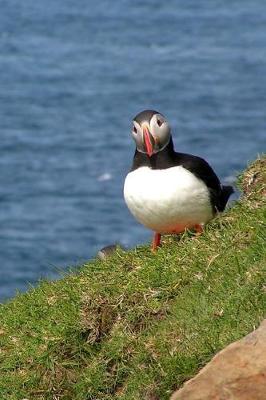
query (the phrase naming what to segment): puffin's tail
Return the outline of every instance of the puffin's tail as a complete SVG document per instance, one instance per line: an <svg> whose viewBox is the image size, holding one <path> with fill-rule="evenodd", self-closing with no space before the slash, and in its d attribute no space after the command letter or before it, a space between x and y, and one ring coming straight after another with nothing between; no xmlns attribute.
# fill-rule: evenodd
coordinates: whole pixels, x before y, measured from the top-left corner
<svg viewBox="0 0 266 400"><path fill-rule="evenodd" d="M224 210L228 200L231 194L234 193L234 190L232 186L226 186L222 185L221 188L222 189L219 198L219 206L217 207L219 211L223 211Z"/></svg>

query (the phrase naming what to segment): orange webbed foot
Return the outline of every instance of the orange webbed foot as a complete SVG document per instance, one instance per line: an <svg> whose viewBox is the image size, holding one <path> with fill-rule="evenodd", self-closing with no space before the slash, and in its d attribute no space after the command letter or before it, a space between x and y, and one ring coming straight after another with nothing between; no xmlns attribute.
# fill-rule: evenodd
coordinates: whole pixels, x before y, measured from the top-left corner
<svg viewBox="0 0 266 400"><path fill-rule="evenodd" d="M155 252L160 245L161 239L161 234L159 233L155 233L153 238L152 245L152 251Z"/></svg>
<svg viewBox="0 0 266 400"><path fill-rule="evenodd" d="M194 227L195 233L196 231L195 236L197 237L199 236L203 233L204 229L203 231L203 226L199 224L196 224Z"/></svg>

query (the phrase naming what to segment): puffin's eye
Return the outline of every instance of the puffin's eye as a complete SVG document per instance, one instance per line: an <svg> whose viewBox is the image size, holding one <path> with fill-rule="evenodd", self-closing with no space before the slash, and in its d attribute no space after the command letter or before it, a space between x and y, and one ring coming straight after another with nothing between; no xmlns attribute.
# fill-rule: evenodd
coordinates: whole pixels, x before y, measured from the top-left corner
<svg viewBox="0 0 266 400"><path fill-rule="evenodd" d="M157 119L157 123L159 127L161 127L163 123L164 122L159 119Z"/></svg>
<svg viewBox="0 0 266 400"><path fill-rule="evenodd" d="M133 132L136 133L137 133L137 130L135 126L133 126Z"/></svg>

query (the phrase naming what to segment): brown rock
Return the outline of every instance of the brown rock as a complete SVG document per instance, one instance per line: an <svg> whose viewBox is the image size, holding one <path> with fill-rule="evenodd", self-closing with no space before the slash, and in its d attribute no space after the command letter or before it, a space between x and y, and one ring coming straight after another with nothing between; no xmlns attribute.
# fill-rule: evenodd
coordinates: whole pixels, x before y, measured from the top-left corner
<svg viewBox="0 0 266 400"><path fill-rule="evenodd" d="M115 253L116 251L119 247L123 249L124 248L120 245L116 244L112 244L104 247L100 250L98 252L98 256L101 260L105 260L106 259Z"/></svg>
<svg viewBox="0 0 266 400"><path fill-rule="evenodd" d="M171 400L266 400L266 320L264 320L259 328L242 339L231 344L217 354L194 378L190 380L179 390L172 395Z"/></svg>

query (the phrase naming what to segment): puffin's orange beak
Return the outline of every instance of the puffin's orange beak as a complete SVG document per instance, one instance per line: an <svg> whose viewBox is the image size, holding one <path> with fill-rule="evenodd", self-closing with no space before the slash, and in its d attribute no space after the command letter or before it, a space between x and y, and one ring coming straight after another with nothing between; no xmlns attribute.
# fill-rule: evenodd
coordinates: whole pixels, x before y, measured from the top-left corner
<svg viewBox="0 0 266 400"><path fill-rule="evenodd" d="M153 148L151 140L151 134L147 126L144 126L143 129L144 140L148 156L151 157L153 153Z"/></svg>

